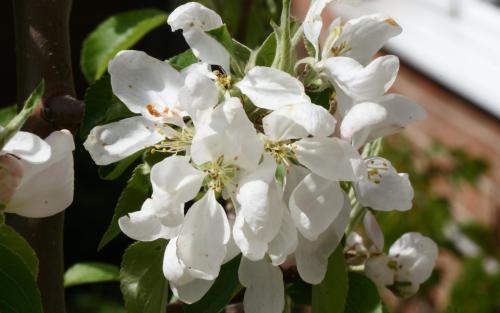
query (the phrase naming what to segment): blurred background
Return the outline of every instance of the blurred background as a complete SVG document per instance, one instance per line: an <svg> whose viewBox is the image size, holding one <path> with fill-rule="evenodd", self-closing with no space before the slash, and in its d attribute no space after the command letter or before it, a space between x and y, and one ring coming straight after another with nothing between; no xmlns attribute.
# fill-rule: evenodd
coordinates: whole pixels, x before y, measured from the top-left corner
<svg viewBox="0 0 500 313"><path fill-rule="evenodd" d="M375 12L390 14L403 28L403 34L389 42L383 53L397 54L403 63L394 90L415 100L428 111L428 119L387 140L383 153L399 171L409 173L415 190L414 208L410 212L379 215L388 246L404 232L418 231L434 239L440 246L440 256L437 269L417 297L402 301L387 293L385 299L391 312L452 312L479 313L500 312L500 137L500 2L483 0L360 0L358 5L334 4L325 11L325 26L336 17L351 18ZM119 264L123 250L131 241L122 236L97 253L97 245L111 218L117 200L129 174L116 181L100 181L96 168L85 151L80 148L76 152L76 198L66 215L66 268L81 261L98 261ZM156 0L123 0L115 1L74 1L71 22L71 39L75 81L79 98L83 98L87 85L79 68L80 51L84 38L101 22L113 14L139 8L156 8L169 11L182 1ZM266 21L277 17L279 5L270 0L207 0L201 2L214 8L222 15L233 35L254 47L270 32ZM118 283L108 283L99 285L75 287L67 289L68 312L123 312ZM14 30L11 1L0 1L0 11L4 48L0 50L4 78L0 100L1 108L16 102ZM180 33L171 33L166 23L148 35L135 46L156 58L165 59L187 49ZM309 0L294 0L294 15L299 19L305 15Z"/></svg>

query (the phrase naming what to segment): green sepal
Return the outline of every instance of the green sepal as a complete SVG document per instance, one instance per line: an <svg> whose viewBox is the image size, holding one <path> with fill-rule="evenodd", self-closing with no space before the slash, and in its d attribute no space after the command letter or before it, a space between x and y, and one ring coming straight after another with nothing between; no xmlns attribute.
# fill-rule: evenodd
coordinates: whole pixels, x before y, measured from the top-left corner
<svg viewBox="0 0 500 313"><path fill-rule="evenodd" d="M189 49L185 51L169 59L168 58L168 63L178 71L182 70L190 65L197 63L199 61L197 57L196 57L191 49Z"/></svg>
<svg viewBox="0 0 500 313"><path fill-rule="evenodd" d="M34 111L36 107L40 102L44 92L44 81L42 80L37 86L25 102L23 108L4 128L0 128L0 151L7 143L21 128Z"/></svg>
<svg viewBox="0 0 500 313"><path fill-rule="evenodd" d="M111 264L95 262L89 262L87 263L78 263L73 265L65 272L64 277L64 286L69 287L86 284L119 281L119 268L116 266Z"/></svg>

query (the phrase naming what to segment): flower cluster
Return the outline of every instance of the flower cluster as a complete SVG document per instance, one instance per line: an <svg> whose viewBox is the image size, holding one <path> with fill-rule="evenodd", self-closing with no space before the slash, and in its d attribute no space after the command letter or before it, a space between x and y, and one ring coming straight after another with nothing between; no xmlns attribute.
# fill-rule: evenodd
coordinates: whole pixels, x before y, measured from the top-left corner
<svg viewBox="0 0 500 313"><path fill-rule="evenodd" d="M293 55L294 41L278 37L275 60L268 66L257 66L254 51L242 72L233 70L234 54L206 32L223 26L223 22L217 13L197 3L186 3L170 14L168 22L173 31L181 30L194 55L199 61L179 71L166 62L155 59L140 51L121 51L109 64L108 68L114 93L136 116L96 127L91 131L84 145L98 165L112 164L144 149L165 157L151 167L152 196L143 203L141 210L120 218L119 225L122 231L134 240L147 241L163 238L169 240L164 256L163 271L175 295L186 303L196 302L209 290L224 263L242 253L238 277L246 290L244 300L245 312L282 312L284 305L284 283L280 266L290 257L294 257L300 278L311 284L319 284L325 276L329 255L337 248L348 226L370 209L375 211L410 210L413 192L407 175L398 173L388 160L358 151L362 148L369 152L378 138L392 134L414 121L425 118L425 113L416 103L398 94L386 94L396 77L400 62L394 55L371 59L387 40L402 31L393 19L377 15L367 16L344 23L336 19L329 28L325 43L320 47L319 39L322 28L321 13L328 1L315 0L294 38L303 34L311 55L287 67L285 60ZM415 290L413 267L406 267L404 276L398 272L398 258L407 243L413 247L409 257L432 252L423 266L427 272L431 271L437 253L422 243L422 236L406 235L390 249L389 256L382 254L383 244L367 261L367 275L382 285L393 285L403 277L411 283L405 294ZM313 103L310 94L324 92L329 99L326 106ZM392 270L391 277L381 281L380 276Z"/></svg>

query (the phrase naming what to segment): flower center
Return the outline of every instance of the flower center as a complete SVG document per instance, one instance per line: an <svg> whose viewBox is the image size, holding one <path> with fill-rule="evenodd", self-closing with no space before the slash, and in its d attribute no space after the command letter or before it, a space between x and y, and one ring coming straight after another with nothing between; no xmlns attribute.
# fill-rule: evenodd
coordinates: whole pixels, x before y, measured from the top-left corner
<svg viewBox="0 0 500 313"><path fill-rule="evenodd" d="M228 90L231 89L232 83L232 78L230 75L222 73L221 71L217 70L213 72L216 76L216 84L221 88L224 90Z"/></svg>
<svg viewBox="0 0 500 313"><path fill-rule="evenodd" d="M380 184L383 174L384 174L389 171L389 166L386 161L378 162L374 160L371 160L367 162L368 168L368 177L372 182L376 184Z"/></svg>
<svg viewBox="0 0 500 313"><path fill-rule="evenodd" d="M238 166L231 164L224 164L224 159L222 156L215 162L208 162L200 166L200 169L204 171L207 175L204 182L205 185L216 192L221 192L226 186L230 185L240 169Z"/></svg>
<svg viewBox="0 0 500 313"><path fill-rule="evenodd" d="M187 151L187 150L191 145L194 133L194 129L188 126L184 126L181 130L176 132L175 136L168 138L157 144L151 149L151 153L159 152L164 153L176 154Z"/></svg>
<svg viewBox="0 0 500 313"><path fill-rule="evenodd" d="M287 167L291 165L290 163L296 163L296 159L294 147L290 141L277 141L279 142L271 141L266 141L264 145L264 149L272 155L275 160L278 164L285 164Z"/></svg>

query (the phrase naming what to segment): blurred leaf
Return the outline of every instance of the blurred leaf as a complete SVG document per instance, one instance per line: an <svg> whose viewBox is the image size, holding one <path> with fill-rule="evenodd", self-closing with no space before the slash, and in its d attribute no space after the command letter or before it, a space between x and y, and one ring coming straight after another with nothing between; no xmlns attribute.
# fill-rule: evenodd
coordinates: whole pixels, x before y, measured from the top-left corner
<svg viewBox="0 0 500 313"><path fill-rule="evenodd" d="M271 66L274 60L274 59L276 53L277 45L277 39L275 34L273 31L266 39L257 52L256 61L256 65L259 66Z"/></svg>
<svg viewBox="0 0 500 313"><path fill-rule="evenodd" d="M85 284L115 281L119 281L119 268L114 265L103 263L79 263L72 266L65 272L64 279L64 286L68 287Z"/></svg>
<svg viewBox="0 0 500 313"><path fill-rule="evenodd" d="M32 274L32 270L28 267L21 257L11 250L5 247L0 245L0 312L5 313L43 313L40 294L37 288L36 279Z"/></svg>
<svg viewBox="0 0 500 313"><path fill-rule="evenodd" d="M112 220L101 240L98 247L99 251L120 233L120 230L118 224L118 219L123 216L131 212L138 211L144 202L149 196L151 191L149 177L150 167L144 164L141 164L135 168L131 177L127 183L118 200Z"/></svg>
<svg viewBox="0 0 500 313"><path fill-rule="evenodd" d="M330 100L331 90L327 89L320 92L308 92L307 94L311 99L312 103L319 105L328 110L330 109Z"/></svg>
<svg viewBox="0 0 500 313"><path fill-rule="evenodd" d="M129 111L125 105L117 98L113 94L109 75L105 75L89 87L86 92L84 100L86 105L84 118L80 127L80 138L85 140L92 128L98 125L104 124L122 119L128 117L134 116L135 114Z"/></svg>
<svg viewBox="0 0 500 313"><path fill-rule="evenodd" d="M198 62L198 58L194 55L191 49L189 49L169 59L168 62L172 66L179 71L193 64Z"/></svg>
<svg viewBox="0 0 500 313"><path fill-rule="evenodd" d="M383 311L381 300L378 293L377 287L365 276L359 273L349 272L348 276L349 282L349 286L346 304L345 313L382 313Z"/></svg>
<svg viewBox="0 0 500 313"><path fill-rule="evenodd" d="M127 248L123 256L120 273L121 287L122 292L125 302L125 307L128 313L161 313L166 311L168 291L168 282L164 277L162 270L164 252L166 245L166 241L161 239L151 242L136 242Z"/></svg>
<svg viewBox="0 0 500 313"><path fill-rule="evenodd" d="M312 285L307 283L300 279L286 288L286 293L292 300L293 304L306 305L311 305L312 301Z"/></svg>
<svg viewBox="0 0 500 313"><path fill-rule="evenodd" d="M217 28L205 32L213 38L218 42L227 50L231 57L231 67L238 75L243 76L245 67L249 59L251 54L251 50L249 48L233 39L232 40L231 36L225 24Z"/></svg>
<svg viewBox="0 0 500 313"><path fill-rule="evenodd" d="M5 127L0 129L0 151L8 141L19 131L26 121L31 115L41 100L44 92L44 81L42 80L35 88L28 98L24 103L23 109L9 121Z"/></svg>
<svg viewBox="0 0 500 313"><path fill-rule="evenodd" d="M15 103L14 105L10 105L6 107L0 109L0 126L6 126L10 120L12 120L15 116L17 112L17 106Z"/></svg>
<svg viewBox="0 0 500 313"><path fill-rule="evenodd" d="M38 274L38 259L35 252L29 244L24 238L8 225L4 224L0 226L0 247L7 249L18 256L25 264L35 279L37 278Z"/></svg>
<svg viewBox="0 0 500 313"><path fill-rule="evenodd" d="M162 11L154 9L142 9L120 13L109 18L103 22L92 32L87 37L84 41L80 61L81 69L88 82L92 82L100 78L106 71L109 61L121 50L130 48L144 36L152 30L167 22L167 14Z"/></svg>
<svg viewBox="0 0 500 313"><path fill-rule="evenodd" d="M231 300L242 288L239 283L238 274L238 270L241 258L238 256L221 267L221 270L219 275L210 289L198 302L190 305L184 305L184 312L189 313L196 313L200 312L207 313L220 313Z"/></svg>
<svg viewBox="0 0 500 313"><path fill-rule="evenodd" d="M323 281L319 284L312 287L312 312L315 313L337 313L335 312L343 313L346 302L346 299L348 291L348 281L347 270L343 254L343 248L340 244L329 258L327 272Z"/></svg>

